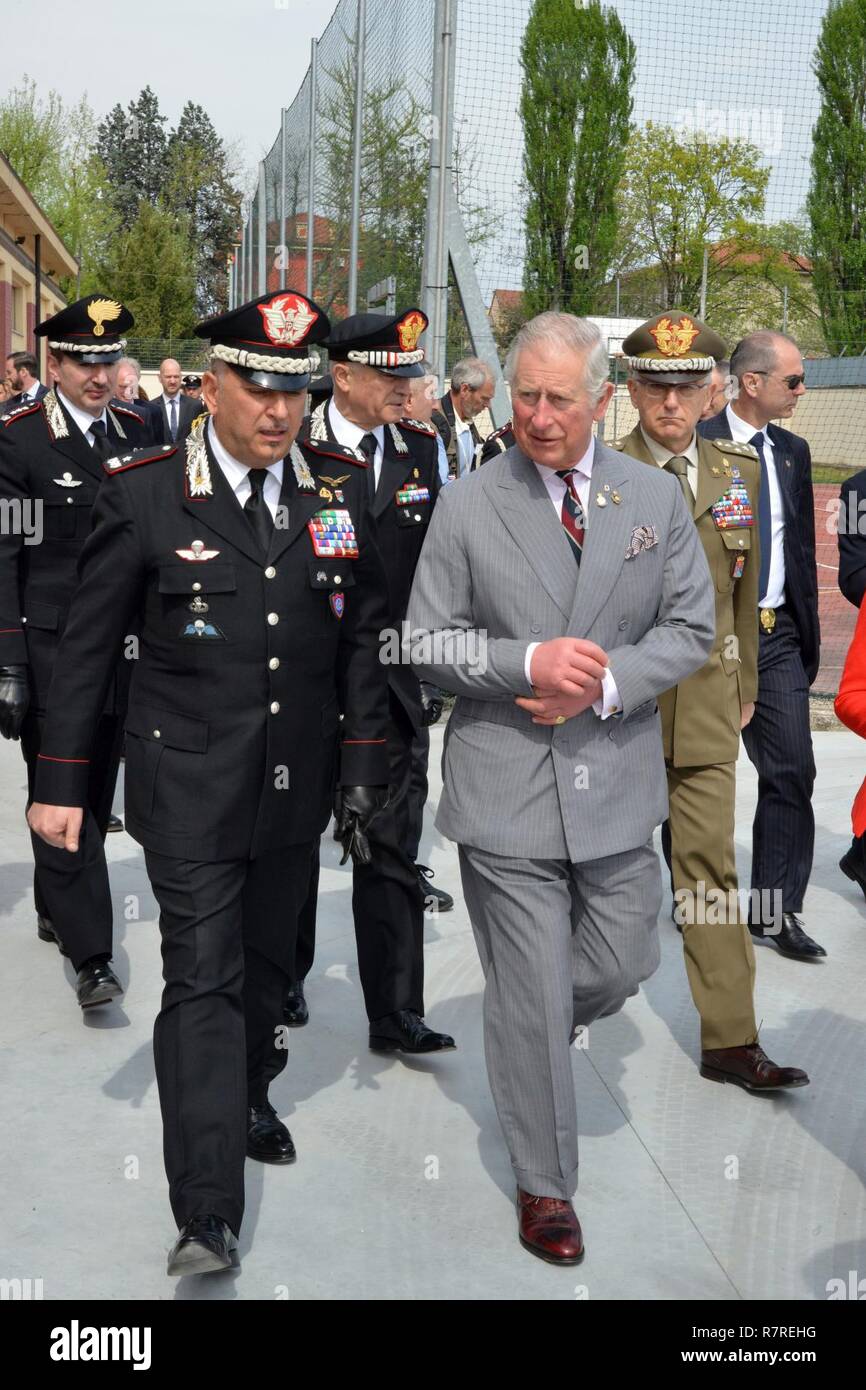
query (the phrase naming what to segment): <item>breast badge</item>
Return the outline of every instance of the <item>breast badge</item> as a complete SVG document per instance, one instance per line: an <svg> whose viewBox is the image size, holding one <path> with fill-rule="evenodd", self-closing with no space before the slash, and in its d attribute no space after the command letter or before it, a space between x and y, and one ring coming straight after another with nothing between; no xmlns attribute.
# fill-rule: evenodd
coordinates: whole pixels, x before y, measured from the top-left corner
<svg viewBox="0 0 866 1390"><path fill-rule="evenodd" d="M347 510L325 510L316 514L308 523L308 528L313 544L314 554L321 558L330 557L355 559L359 557L358 545L351 516Z"/></svg>

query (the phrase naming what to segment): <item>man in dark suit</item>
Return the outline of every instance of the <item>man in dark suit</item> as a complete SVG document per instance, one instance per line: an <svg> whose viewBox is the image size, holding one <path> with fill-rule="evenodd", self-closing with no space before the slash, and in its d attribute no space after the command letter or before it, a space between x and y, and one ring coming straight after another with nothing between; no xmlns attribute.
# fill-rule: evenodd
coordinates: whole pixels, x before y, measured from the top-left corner
<svg viewBox="0 0 866 1390"><path fill-rule="evenodd" d="M866 468L852 475L842 483L840 493L840 509L837 527L839 558L838 582L840 590L849 602L859 608L866 592Z"/></svg>
<svg viewBox="0 0 866 1390"><path fill-rule="evenodd" d="M280 1017L283 994L293 969L296 918L306 896L314 847L330 816L335 782L340 781L339 827L349 850L366 856L365 825L385 800L387 696L377 641L386 618L384 578L366 506L365 465L349 450L330 449L328 463L296 443L316 343L326 337L329 319L302 294L283 290L199 325L213 351L204 386L210 416L156 468L152 448L113 462L96 504L93 531L82 556L81 585L58 661L57 695L49 714L30 825L63 855L77 842L91 732L116 648L131 621L141 624L141 651L133 675L126 732L126 813L128 830L144 847L147 871L160 911L165 988L154 1041L171 1203L181 1233L169 1259L169 1274L204 1273L229 1267L244 1208L244 1156L284 1165L296 1157L291 1136L268 1101L268 1084L285 1066L286 1048ZM341 475L340 487L327 487L321 468Z"/></svg>
<svg viewBox="0 0 866 1390"><path fill-rule="evenodd" d="M474 422L476 417L490 407L496 387L489 366L479 358L470 357L458 361L453 367L449 392L439 401L439 408L450 429L450 439L446 441L450 476L455 479L476 468L483 441Z"/></svg>
<svg viewBox="0 0 866 1390"><path fill-rule="evenodd" d="M48 388L40 381L38 374L39 369L36 355L24 351L11 354L6 358L6 373L7 381L13 393L0 409L0 417L7 415L21 406L40 402L46 393Z"/></svg>
<svg viewBox="0 0 866 1390"><path fill-rule="evenodd" d="M202 403L185 395L182 390L182 378L180 364L173 359L165 359L160 364L159 377L162 388L161 394L145 405L154 443L159 444L183 443L187 437L194 421L203 413Z"/></svg>
<svg viewBox="0 0 866 1390"><path fill-rule="evenodd" d="M423 351L416 345L428 322L425 314L415 308L393 317L371 313L355 314L332 329L328 344L334 394L310 415L303 437L311 449L327 453L338 443L369 462L368 480L372 512L388 582L388 610L382 654L390 687L388 737L390 802L371 828L374 861L354 868L353 908L360 975L370 1027L370 1046L374 1051L424 1053L454 1048L452 1037L432 1031L423 1021L423 894L415 866L407 855L412 739L432 717L431 696L423 694L414 671L401 661L399 646L415 569L439 489L436 437L432 426L403 418L413 378L423 374ZM302 986L314 954L314 913L306 914L299 936L296 984L287 1001L286 1022L298 1025L307 1019Z"/></svg>
<svg viewBox="0 0 866 1390"><path fill-rule="evenodd" d="M38 325L35 333L48 339L49 360L57 385L37 403L26 404L7 417L0 432L0 495L25 518L31 512L41 524L41 535L27 536L21 529L0 535L0 734L21 740L32 798L48 699L58 648L77 583L76 565L91 527L91 514L102 477L104 459L146 443L149 434L137 416L122 406L108 406L124 344L119 335L133 326L132 314L106 296L91 294ZM131 665L120 647L110 655L112 676L106 676L86 790L89 826L78 855L61 854L34 835L34 894L39 938L58 943L77 971L77 999L82 1008L105 1004L123 991L109 964L112 952L112 908L103 842L109 819L121 748L125 696ZM106 605L113 602L113 583L108 579L101 598Z"/></svg>
<svg viewBox="0 0 866 1390"><path fill-rule="evenodd" d="M773 924L765 931L753 925L753 936L767 935L783 954L799 960L816 960L827 952L806 934L800 917L814 853L814 816L811 803L815 774L809 715L809 688L819 668L819 631L813 497L810 450L804 439L770 421L790 418L805 390L802 358L796 344L785 335L761 330L741 340L731 358L730 370L737 383L737 395L722 412L698 426L705 438L727 438L756 447L761 463L759 522L760 538L758 692L754 717L743 731L743 741L759 777L758 803L753 827L752 902L767 901L755 897L755 890L774 894Z"/></svg>

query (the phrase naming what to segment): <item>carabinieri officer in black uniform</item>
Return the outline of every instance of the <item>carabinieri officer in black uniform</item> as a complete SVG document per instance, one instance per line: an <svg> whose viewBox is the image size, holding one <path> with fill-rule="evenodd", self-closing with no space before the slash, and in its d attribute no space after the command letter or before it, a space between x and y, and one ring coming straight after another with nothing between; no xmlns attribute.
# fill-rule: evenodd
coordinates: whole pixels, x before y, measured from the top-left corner
<svg viewBox="0 0 866 1390"><path fill-rule="evenodd" d="M410 379L424 374L418 340L429 322L423 312L414 307L392 317L373 313L355 314L334 327L327 341L334 394L314 409L302 435L316 455L342 445L370 463L366 483L388 584L388 631L393 649L399 646L415 569L440 486L435 429L427 424L402 418L409 399ZM423 1019L423 929L424 899L416 868L407 852L412 739L424 722L423 695L415 672L382 647L391 700L388 734L390 801L371 829L372 863L354 863L353 908L360 975L369 1022L369 1044L375 1052L427 1053L454 1049L453 1037L430 1029ZM308 909L304 914L297 955L297 979L287 1000L286 1021L295 1027L307 1019L302 984L313 960L315 913Z"/></svg>
<svg viewBox="0 0 866 1390"><path fill-rule="evenodd" d="M76 564L91 526L92 508L104 473L103 460L146 443L151 434L138 415L110 399L115 395L117 367L127 343L119 336L134 326L134 318L122 304L96 292L72 304L37 326L35 334L48 339L48 361L57 384L38 402L13 411L0 425L0 494L12 513L18 508L23 525L0 532L0 734L22 740L31 798L53 669L71 598L77 585ZM85 791L86 825L77 854L62 853L33 835L35 905L39 938L58 943L77 971L77 999L83 1009L105 1004L123 992L109 963L112 952L112 909L104 847L122 745L122 727L131 663L119 659L96 726ZM110 604L112 587L110 580L102 599Z"/></svg>
<svg viewBox="0 0 866 1390"><path fill-rule="evenodd" d="M198 326L212 346L202 388L211 418L199 420L182 449L144 450L109 463L81 564L81 581L59 657L29 822L49 843L74 849L86 787L92 732L121 637L138 617L142 644L133 675L126 728L126 824L144 848L147 871L160 911L165 988L153 1040L172 1210L182 1231L169 1259L169 1275L228 1268L244 1207L244 1158L287 1164L296 1156L291 1136L267 1100L268 1085L286 1063L280 1005L294 966L296 919L307 893L312 855L329 818L338 780L344 838L364 858L366 824L385 801L387 696L377 637L386 620L384 573L367 524L365 465L349 450L332 449L327 462L296 441L315 357L310 348L329 331L325 312L300 293L283 290ZM339 458L340 485L332 487L320 474L335 472Z"/></svg>

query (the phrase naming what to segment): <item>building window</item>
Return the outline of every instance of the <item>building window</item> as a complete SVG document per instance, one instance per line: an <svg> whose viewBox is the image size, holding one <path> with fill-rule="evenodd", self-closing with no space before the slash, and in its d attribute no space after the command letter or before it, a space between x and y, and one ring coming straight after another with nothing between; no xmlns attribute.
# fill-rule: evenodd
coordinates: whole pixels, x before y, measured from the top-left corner
<svg viewBox="0 0 866 1390"><path fill-rule="evenodd" d="M26 320L25 301L25 289L23 285L12 283L12 332L24 337Z"/></svg>

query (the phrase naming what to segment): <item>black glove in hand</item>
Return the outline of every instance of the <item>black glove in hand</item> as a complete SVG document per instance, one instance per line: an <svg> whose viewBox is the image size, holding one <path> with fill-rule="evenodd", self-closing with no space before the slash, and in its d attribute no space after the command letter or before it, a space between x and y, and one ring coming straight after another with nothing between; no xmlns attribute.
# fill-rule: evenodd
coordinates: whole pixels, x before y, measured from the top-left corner
<svg viewBox="0 0 866 1390"><path fill-rule="evenodd" d="M366 832L375 815L387 805L389 798L388 788L383 786L343 786L337 788L334 808L336 821L334 839L342 844L344 853L340 862L343 866L351 855L353 864L370 865L372 856Z"/></svg>
<svg viewBox="0 0 866 1390"><path fill-rule="evenodd" d="M29 686L27 665L0 666L0 733L4 738L18 740L21 727L29 705Z"/></svg>
<svg viewBox="0 0 866 1390"><path fill-rule="evenodd" d="M437 723L442 714L444 706L444 695L437 687L421 681L420 688L420 693L422 712L422 727L427 728Z"/></svg>

